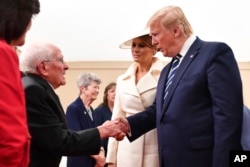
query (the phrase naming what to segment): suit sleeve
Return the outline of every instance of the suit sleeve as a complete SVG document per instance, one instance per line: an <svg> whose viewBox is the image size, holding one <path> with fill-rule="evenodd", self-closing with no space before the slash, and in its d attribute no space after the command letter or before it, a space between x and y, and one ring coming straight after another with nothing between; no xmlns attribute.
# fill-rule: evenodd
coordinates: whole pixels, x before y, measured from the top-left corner
<svg viewBox="0 0 250 167"><path fill-rule="evenodd" d="M50 150L53 152L59 152L63 155L81 155L98 154L101 142L99 133L96 128L80 131L73 131L65 129L64 124L59 118L57 112L59 112L56 102L51 99L45 89L38 85L32 85L25 88L28 119L29 128L32 136L32 146L36 147L40 150Z"/></svg>
<svg viewBox="0 0 250 167"><path fill-rule="evenodd" d="M214 142L213 166L228 166L229 158L229 154L230 150L234 150L240 148L240 142L242 119L243 103L242 86L241 79L238 67L232 51L226 44L221 44L214 48L220 52L215 51L216 54L212 57L209 63L207 72L208 84L209 92L210 92L213 105L214 131L215 137Z"/></svg>
<svg viewBox="0 0 250 167"><path fill-rule="evenodd" d="M156 104L155 101L152 105L147 108L145 109L147 110L138 113L131 116L127 117L127 119L130 125L131 135L129 135L127 136L130 142L134 141L135 140L142 135L151 130L155 128L156 128Z"/></svg>

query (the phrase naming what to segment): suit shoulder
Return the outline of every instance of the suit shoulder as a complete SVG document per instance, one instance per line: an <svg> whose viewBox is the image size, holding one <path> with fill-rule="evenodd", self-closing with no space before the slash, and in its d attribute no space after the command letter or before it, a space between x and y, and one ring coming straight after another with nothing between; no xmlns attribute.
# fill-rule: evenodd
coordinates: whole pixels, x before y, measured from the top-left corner
<svg viewBox="0 0 250 167"><path fill-rule="evenodd" d="M83 105L81 100L78 96L74 101L67 106L66 113L70 113L83 110L86 110L84 105Z"/></svg>
<svg viewBox="0 0 250 167"><path fill-rule="evenodd" d="M70 104L69 104L66 110L69 111L75 110L79 107L78 103L75 102L77 101L74 101Z"/></svg>
<svg viewBox="0 0 250 167"><path fill-rule="evenodd" d="M227 49L231 49L231 48L227 43L218 41L206 41L200 40L200 41L203 46L204 49L204 47L207 48L212 48L219 49L217 48L223 49L223 48Z"/></svg>
<svg viewBox="0 0 250 167"><path fill-rule="evenodd" d="M98 107L94 109L94 111L100 113L98 112L102 113L102 112L107 110L108 109L105 105L102 105L98 106Z"/></svg>
<svg viewBox="0 0 250 167"><path fill-rule="evenodd" d="M22 78L22 82L25 89L31 86L35 86L40 87L42 88L43 87L39 84L38 83L35 79L28 76L23 76Z"/></svg>

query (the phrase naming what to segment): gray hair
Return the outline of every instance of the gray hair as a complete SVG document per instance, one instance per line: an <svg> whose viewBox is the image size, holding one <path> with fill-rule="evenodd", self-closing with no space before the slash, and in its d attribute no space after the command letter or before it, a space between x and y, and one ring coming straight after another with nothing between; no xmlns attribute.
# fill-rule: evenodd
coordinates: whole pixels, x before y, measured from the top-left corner
<svg viewBox="0 0 250 167"><path fill-rule="evenodd" d="M54 44L43 42L35 42L30 45L24 48L19 57L20 63L20 70L24 72L36 72L38 63L42 61L47 61L53 59L56 53L57 52L61 50L56 46Z"/></svg>
<svg viewBox="0 0 250 167"><path fill-rule="evenodd" d="M78 88L80 89L81 86L85 87L85 88L89 86L93 80L95 82L98 84L101 84L101 80L95 73L87 72L88 73L83 73L78 76L77 83Z"/></svg>

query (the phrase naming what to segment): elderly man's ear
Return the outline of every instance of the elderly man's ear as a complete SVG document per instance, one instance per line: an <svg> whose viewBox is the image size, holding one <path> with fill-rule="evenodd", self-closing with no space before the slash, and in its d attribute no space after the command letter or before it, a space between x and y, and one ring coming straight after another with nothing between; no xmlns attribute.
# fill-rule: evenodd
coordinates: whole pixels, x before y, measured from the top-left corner
<svg viewBox="0 0 250 167"><path fill-rule="evenodd" d="M37 66L37 72L43 76L47 76L48 74L48 64L44 61L40 62L39 62Z"/></svg>

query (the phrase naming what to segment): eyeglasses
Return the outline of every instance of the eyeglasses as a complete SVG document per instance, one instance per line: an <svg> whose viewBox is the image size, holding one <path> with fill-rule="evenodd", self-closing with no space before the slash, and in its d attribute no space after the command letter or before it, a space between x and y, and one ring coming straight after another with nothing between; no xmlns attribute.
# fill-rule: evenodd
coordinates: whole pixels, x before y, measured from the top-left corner
<svg viewBox="0 0 250 167"><path fill-rule="evenodd" d="M61 63L64 64L65 62L63 57L59 58L48 60L43 61L45 62L49 62L56 61Z"/></svg>

